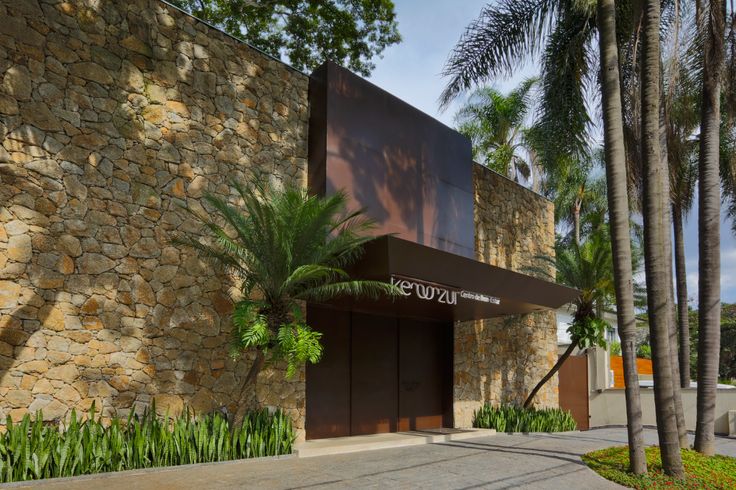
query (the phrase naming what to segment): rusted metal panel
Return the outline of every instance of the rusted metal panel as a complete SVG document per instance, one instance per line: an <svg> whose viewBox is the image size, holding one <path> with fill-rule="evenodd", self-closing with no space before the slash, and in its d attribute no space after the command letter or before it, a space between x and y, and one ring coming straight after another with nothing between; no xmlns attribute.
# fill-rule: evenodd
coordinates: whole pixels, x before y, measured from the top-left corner
<svg viewBox="0 0 736 490"><path fill-rule="evenodd" d="M447 409L448 388L451 383L448 373L452 344L447 342L451 325L447 323L422 321L410 319L401 319L399 323L399 431L434 429L444 427Z"/></svg>
<svg viewBox="0 0 736 490"><path fill-rule="evenodd" d="M312 192L322 195L330 195L341 190L348 194L352 209L365 208L366 214L376 221L376 235L394 234L407 240L468 257L474 257L473 190L471 144L466 137L367 81L343 68L329 62L314 71L310 80L309 181Z"/></svg>
<svg viewBox="0 0 736 490"><path fill-rule="evenodd" d="M356 435L392 432L397 431L398 399L398 365L397 322L395 318L355 313L352 316L351 355L351 435Z"/></svg>
<svg viewBox="0 0 736 490"><path fill-rule="evenodd" d="M501 268L390 236L379 238L367 245L365 253L359 262L349 272L355 277L381 280L406 279L411 283L421 283L425 293L420 297L417 289L407 290L410 294L402 298L374 300L349 298L336 299L333 303L347 309L416 318L459 321L488 318L539 311L557 308L574 300L579 294L577 290L520 273ZM487 302L478 300L476 294L495 300Z"/></svg>
<svg viewBox="0 0 736 490"><path fill-rule="evenodd" d="M570 411L577 424L578 430L589 430L589 403L588 380L588 365L587 354L576 356L570 356L563 364L558 372L559 384L559 400L560 408Z"/></svg>
<svg viewBox="0 0 736 490"><path fill-rule="evenodd" d="M307 310L307 320L310 325L323 334L322 341L324 348L323 356L320 362L316 364L307 363L306 371L306 439L314 439L345 436L350 435L350 315L348 311L315 307L310 305Z"/></svg>

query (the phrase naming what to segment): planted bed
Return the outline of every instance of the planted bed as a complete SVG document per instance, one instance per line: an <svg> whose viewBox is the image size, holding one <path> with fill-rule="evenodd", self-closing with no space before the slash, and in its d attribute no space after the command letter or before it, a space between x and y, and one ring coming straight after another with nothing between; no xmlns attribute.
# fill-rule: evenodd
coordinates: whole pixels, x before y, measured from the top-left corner
<svg viewBox="0 0 736 490"><path fill-rule="evenodd" d="M8 418L5 430L0 436L0 483L47 478L73 476L116 471L291 454L295 437L291 419L281 411L270 413L266 410L250 412L239 425L233 427L224 416L218 413L196 416L188 410L178 417L157 417L155 407L139 416L132 414L126 419L115 417L107 422L95 415L94 406L87 418L78 418L74 410L66 425L44 423L40 412L33 421L28 414L17 424Z"/></svg>

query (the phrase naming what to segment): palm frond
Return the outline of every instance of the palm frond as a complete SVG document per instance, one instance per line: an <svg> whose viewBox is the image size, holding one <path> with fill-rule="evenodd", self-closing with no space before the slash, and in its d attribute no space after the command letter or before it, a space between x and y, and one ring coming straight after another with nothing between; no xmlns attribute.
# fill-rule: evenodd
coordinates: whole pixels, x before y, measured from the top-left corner
<svg viewBox="0 0 736 490"><path fill-rule="evenodd" d="M449 81L440 98L441 107L445 107L461 93L474 86L490 80L500 75L511 74L526 57L539 52L545 34L554 23L555 17L554 13L559 6L560 0L502 0L499 2L485 7L476 20L468 26L447 60L442 73Z"/></svg>

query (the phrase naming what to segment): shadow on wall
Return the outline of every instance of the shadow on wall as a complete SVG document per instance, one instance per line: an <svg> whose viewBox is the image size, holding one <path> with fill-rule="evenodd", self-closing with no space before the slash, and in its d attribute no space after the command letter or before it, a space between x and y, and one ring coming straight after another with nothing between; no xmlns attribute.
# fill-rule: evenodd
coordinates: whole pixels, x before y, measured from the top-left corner
<svg viewBox="0 0 736 490"><path fill-rule="evenodd" d="M147 406L155 396L159 408L177 410L186 402L201 412L232 403L248 361L233 362L227 357L231 281L204 264L191 250L170 246L175 233L200 231L181 206L207 211L200 199L205 191L235 198L228 185L229 179L244 179L249 169L305 184L306 150L306 78L155 0L85 2L81 0L53 5L31 1L0 4L0 38L6 49L0 56L0 163L0 415L18 416L42 408L46 419L63 417L72 408L86 412L94 399L108 413Z"/></svg>

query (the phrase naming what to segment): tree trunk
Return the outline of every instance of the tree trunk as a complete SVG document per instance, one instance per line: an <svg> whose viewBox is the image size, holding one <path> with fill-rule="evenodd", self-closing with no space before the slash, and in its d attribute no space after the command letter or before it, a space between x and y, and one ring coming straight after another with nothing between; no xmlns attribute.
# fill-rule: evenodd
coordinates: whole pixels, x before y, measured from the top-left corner
<svg viewBox="0 0 736 490"><path fill-rule="evenodd" d="M573 210L574 232L574 240L575 244L579 247L581 243L581 228L580 219L582 202L579 198L575 200Z"/></svg>
<svg viewBox="0 0 736 490"><path fill-rule="evenodd" d="M598 23L600 39L601 77L605 149L605 160L609 208L609 219L613 257L615 288L617 308L617 320L621 342L625 384L625 391L630 464L630 471L635 474L646 474L647 468L644 450L641 402L636 360L635 332L636 328L633 295L633 278L631 252L630 218L628 201L621 93L615 21L615 0L598 0Z"/></svg>
<svg viewBox="0 0 736 490"><path fill-rule="evenodd" d="M681 388L689 388L690 384L690 340L689 323L687 282L684 243L683 220L683 213L680 205L673 205L674 250L675 254L676 284L679 342L679 356L680 384Z"/></svg>
<svg viewBox="0 0 736 490"><path fill-rule="evenodd" d="M669 176L661 158L660 137L660 31L660 0L645 0L643 38L641 99L642 103L642 150L644 173L644 235L647 294L654 375L655 408L662 463L665 473L676 478L684 477L678 433L678 427L674 401L673 378L669 332L670 315L671 265L666 263L671 254L667 249L670 224L668 208L670 200L668 189Z"/></svg>
<svg viewBox="0 0 736 490"><path fill-rule="evenodd" d="M263 367L265 361L265 357L262 351L259 348L256 352L256 356L250 369L240 386L239 392L238 405L234 417L233 423L237 425L241 423L249 407L248 402L249 392L257 379L257 377Z"/></svg>
<svg viewBox="0 0 736 490"><path fill-rule="evenodd" d="M534 388L528 396L523 405L523 408L529 408L534 398L538 392L557 372L578 345L578 342L571 342L570 346L565 351L558 359L558 360L551 369Z"/></svg>
<svg viewBox="0 0 736 490"><path fill-rule="evenodd" d="M698 218L699 240L699 327L697 386L697 413L695 449L708 456L715 453L714 441L715 408L720 346L720 221L719 138L721 75L724 59L725 0L711 0L705 14L705 36L703 90L701 116L699 175L699 214Z"/></svg>
<svg viewBox="0 0 736 490"><path fill-rule="evenodd" d="M667 252L667 282L669 299L668 304L668 310L669 318L668 322L669 334L670 364L672 371L673 396L678 432L678 437L681 448L687 448L689 444L681 394L677 330L675 297L672 266L673 258L672 243L669 224L672 223L671 204L671 183L668 153L667 120L668 116L665 103L660 103L660 155L662 160L661 164L668 176L665 183L667 200L664 206L665 219L668 224L666 231L663 236L665 248ZM661 75L663 65L660 59L660 94L664 87L663 79Z"/></svg>

